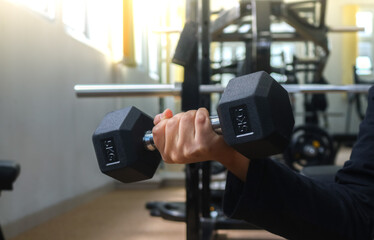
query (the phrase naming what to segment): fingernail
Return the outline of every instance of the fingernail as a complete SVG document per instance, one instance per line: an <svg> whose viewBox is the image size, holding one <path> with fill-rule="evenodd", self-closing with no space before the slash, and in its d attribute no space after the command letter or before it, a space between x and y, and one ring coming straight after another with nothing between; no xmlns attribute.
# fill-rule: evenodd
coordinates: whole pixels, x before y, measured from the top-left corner
<svg viewBox="0 0 374 240"><path fill-rule="evenodd" d="M164 117L167 118L172 118L173 116L173 114L171 110L170 109L166 109L163 113Z"/></svg>

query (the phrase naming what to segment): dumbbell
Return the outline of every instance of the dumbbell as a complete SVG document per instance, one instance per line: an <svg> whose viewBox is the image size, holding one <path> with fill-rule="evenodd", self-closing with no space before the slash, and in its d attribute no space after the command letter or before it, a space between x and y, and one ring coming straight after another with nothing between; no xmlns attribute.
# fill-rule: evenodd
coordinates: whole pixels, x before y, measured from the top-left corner
<svg viewBox="0 0 374 240"><path fill-rule="evenodd" d="M294 120L292 109L287 91L269 75L263 71L231 79L222 95L217 108L218 117L211 117L212 127L218 134L222 134L225 142L243 155L251 159L262 158L283 152L287 146L293 130ZM126 107L126 108L108 113L103 119L94 133L92 138L99 166L103 173L113 178L125 183L135 182L152 178L160 162L161 158L153 143L153 138L151 130L153 126L153 118L134 107Z"/></svg>

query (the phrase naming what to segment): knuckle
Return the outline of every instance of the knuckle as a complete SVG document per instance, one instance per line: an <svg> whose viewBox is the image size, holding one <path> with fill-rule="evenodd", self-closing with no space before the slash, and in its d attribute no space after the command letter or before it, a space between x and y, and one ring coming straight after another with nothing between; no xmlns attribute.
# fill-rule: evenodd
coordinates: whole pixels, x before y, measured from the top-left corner
<svg viewBox="0 0 374 240"><path fill-rule="evenodd" d="M194 117L196 115L197 111L198 110L189 110L191 111L187 111L186 114L191 117Z"/></svg>
<svg viewBox="0 0 374 240"><path fill-rule="evenodd" d="M173 163L173 160L169 153L166 151L165 150L162 154L162 157L163 161L170 164Z"/></svg>
<svg viewBox="0 0 374 240"><path fill-rule="evenodd" d="M176 119L180 120L180 118L186 113L182 112L177 114L172 118L170 119Z"/></svg>
<svg viewBox="0 0 374 240"><path fill-rule="evenodd" d="M152 130L153 140L157 148L159 147L158 144L161 140L162 137L161 134L160 130L154 129Z"/></svg>
<svg viewBox="0 0 374 240"><path fill-rule="evenodd" d="M206 108L200 108L197 110L197 114L204 116L204 117L209 116L209 114Z"/></svg>
<svg viewBox="0 0 374 240"><path fill-rule="evenodd" d="M189 115L190 114L187 113L183 114L180 118L181 123L183 121L187 121L189 119Z"/></svg>
<svg viewBox="0 0 374 240"><path fill-rule="evenodd" d="M172 118L168 120L166 124L166 128L171 129L175 127L177 125L178 121L177 119L173 118Z"/></svg>
<svg viewBox="0 0 374 240"><path fill-rule="evenodd" d="M187 159L191 158L192 156L193 155L188 147L185 147L183 150L183 156Z"/></svg>
<svg viewBox="0 0 374 240"><path fill-rule="evenodd" d="M156 135L162 134L163 131L165 127L165 123L164 122L160 122L160 123L156 125L152 128L152 133L154 134L158 134Z"/></svg>
<svg viewBox="0 0 374 240"><path fill-rule="evenodd" d="M157 114L154 118L153 122L155 126L156 125L160 122L160 115L162 114Z"/></svg>
<svg viewBox="0 0 374 240"><path fill-rule="evenodd" d="M179 163L180 159L181 159L180 155L176 152L175 151L170 154L170 158L173 163Z"/></svg>
<svg viewBox="0 0 374 240"><path fill-rule="evenodd" d="M182 116L180 120L180 124L183 125L184 125L189 122L189 120L188 116Z"/></svg>
<svg viewBox="0 0 374 240"><path fill-rule="evenodd" d="M160 132L160 128L158 127L154 127L152 130L153 137L156 138L159 136Z"/></svg>
<svg viewBox="0 0 374 240"><path fill-rule="evenodd" d="M189 122L194 118L195 114L196 111L192 111L192 110L187 112L181 116L181 121L185 122Z"/></svg>
<svg viewBox="0 0 374 240"><path fill-rule="evenodd" d="M205 123L205 119L209 117L208 113L207 113L206 109L202 108L201 108L197 111L196 116L196 124L203 125Z"/></svg>

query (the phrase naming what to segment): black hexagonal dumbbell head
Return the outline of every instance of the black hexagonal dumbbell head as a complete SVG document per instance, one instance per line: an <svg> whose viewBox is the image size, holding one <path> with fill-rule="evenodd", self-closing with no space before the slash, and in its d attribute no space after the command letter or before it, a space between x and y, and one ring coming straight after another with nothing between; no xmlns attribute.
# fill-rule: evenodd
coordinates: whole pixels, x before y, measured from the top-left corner
<svg viewBox="0 0 374 240"><path fill-rule="evenodd" d="M283 152L288 143L291 136L294 125L294 120L292 108L289 99L288 92L269 75L262 71L236 78L231 80L228 84L220 100L217 110L224 139L226 143L248 158L261 158Z"/></svg>
<svg viewBox="0 0 374 240"><path fill-rule="evenodd" d="M122 182L128 183L152 178L160 162L161 158L158 151L149 151L144 147L143 138L146 131L153 128L153 118L140 111L134 107L127 107L127 108L109 113L105 116L93 135L93 142L97 158L101 171L107 175Z"/></svg>

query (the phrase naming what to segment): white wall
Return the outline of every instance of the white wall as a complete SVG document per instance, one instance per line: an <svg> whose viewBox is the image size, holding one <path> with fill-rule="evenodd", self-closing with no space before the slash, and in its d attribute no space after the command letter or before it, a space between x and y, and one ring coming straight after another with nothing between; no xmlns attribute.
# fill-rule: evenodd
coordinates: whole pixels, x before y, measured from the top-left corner
<svg viewBox="0 0 374 240"><path fill-rule="evenodd" d="M21 166L21 172L12 192L3 192L0 201L0 223L4 224L7 236L12 235L36 224L37 219L27 218L70 199L100 188L112 182L110 178L103 175L98 168L91 141L91 135L105 113L119 107L117 100L109 98L93 99L77 99L73 90L74 84L97 83L111 83L118 82L122 79L135 78L139 81L146 76L133 70L120 69L110 63L106 57L94 49L79 42L66 34L58 13L56 20L51 21L32 11L4 0L0 0L0 159L16 160ZM26 218L18 229L7 227Z"/></svg>

